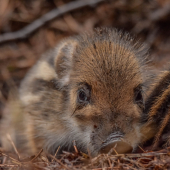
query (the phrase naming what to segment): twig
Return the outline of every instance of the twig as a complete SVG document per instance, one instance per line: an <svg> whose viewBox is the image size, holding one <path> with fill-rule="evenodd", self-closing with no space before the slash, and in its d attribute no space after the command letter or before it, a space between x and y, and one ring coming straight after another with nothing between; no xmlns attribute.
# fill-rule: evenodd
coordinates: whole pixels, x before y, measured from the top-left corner
<svg viewBox="0 0 170 170"><path fill-rule="evenodd" d="M170 13L170 2L166 3L165 3L163 7L153 12L149 15L149 19L151 19L153 21L157 21L166 16Z"/></svg>
<svg viewBox="0 0 170 170"><path fill-rule="evenodd" d="M138 146L141 150L142 151L145 153L145 151L142 147L138 145Z"/></svg>
<svg viewBox="0 0 170 170"><path fill-rule="evenodd" d="M22 163L18 161L18 160L11 157L1 152L0 153L1 155L6 157L19 164L20 166L21 164Z"/></svg>
<svg viewBox="0 0 170 170"><path fill-rule="evenodd" d="M39 150L41 151L30 161L33 162L43 151L43 149Z"/></svg>
<svg viewBox="0 0 170 170"><path fill-rule="evenodd" d="M127 158L122 158L122 159L131 163L137 166L138 169L139 167L138 162Z"/></svg>
<svg viewBox="0 0 170 170"><path fill-rule="evenodd" d="M111 163L110 159L108 155L106 155L107 157L108 162L110 167L113 167Z"/></svg>
<svg viewBox="0 0 170 170"><path fill-rule="evenodd" d="M65 165L59 160L53 156L49 154L50 157L52 158L58 163L66 169L69 170L71 169Z"/></svg>
<svg viewBox="0 0 170 170"><path fill-rule="evenodd" d="M15 32L6 33L0 36L0 43L8 41L12 41L13 40L26 38L29 34L33 32L42 26L49 21L50 21L55 18L63 14L74 10L79 8L87 6L91 6L100 2L105 1L103 0L76 0L78 1L74 1L62 6L52 10L41 17L34 21L30 24L22 29Z"/></svg>
<svg viewBox="0 0 170 170"><path fill-rule="evenodd" d="M60 146L59 146L54 156L55 158L60 148ZM55 159L52 159L52 163L54 160Z"/></svg>
<svg viewBox="0 0 170 170"><path fill-rule="evenodd" d="M74 139L73 144L74 148L76 153L78 153L78 149L77 149L75 140Z"/></svg>
<svg viewBox="0 0 170 170"><path fill-rule="evenodd" d="M109 153L108 151L108 155L109 155L113 154L113 150L117 156L118 155L119 155L115 149L117 146L117 142L114 147L110 149Z"/></svg>
<svg viewBox="0 0 170 170"><path fill-rule="evenodd" d="M120 170L120 168L116 167L104 167L100 168L95 168L91 170L98 170L111 169L115 169Z"/></svg>
<svg viewBox="0 0 170 170"><path fill-rule="evenodd" d="M13 147L14 150L18 157L18 160L20 160L20 156L18 151L13 141L12 140L10 135L9 134L5 135L7 136L7 138L10 142Z"/></svg>
<svg viewBox="0 0 170 170"><path fill-rule="evenodd" d="M8 167L18 167L18 165L14 165L6 164L0 164L0 167L5 167L3 168Z"/></svg>
<svg viewBox="0 0 170 170"><path fill-rule="evenodd" d="M168 153L161 153L153 152L150 152L146 153L141 153L137 154L139 153L135 154L124 154L114 155L111 157L125 157L134 158L137 157L135 158L140 157L145 156L143 157L148 156L156 156L165 155Z"/></svg>
<svg viewBox="0 0 170 170"><path fill-rule="evenodd" d="M2 164L5 164L7 160L7 157L4 156L3 159Z"/></svg>

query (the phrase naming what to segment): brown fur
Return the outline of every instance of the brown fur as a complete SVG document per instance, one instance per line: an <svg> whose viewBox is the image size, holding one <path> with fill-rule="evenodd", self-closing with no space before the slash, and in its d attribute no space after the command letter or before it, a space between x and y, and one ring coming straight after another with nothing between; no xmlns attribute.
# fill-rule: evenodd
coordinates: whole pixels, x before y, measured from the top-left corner
<svg viewBox="0 0 170 170"><path fill-rule="evenodd" d="M149 118L148 123L152 124L156 124L155 128L154 128L156 132L154 142L154 146L152 147L156 148L159 144L161 140L162 143L163 141L168 143L169 130L170 114L169 110L170 98L170 71L165 71L156 77L157 81L153 84L152 84L150 89L149 96L146 100L146 107L145 111Z"/></svg>
<svg viewBox="0 0 170 170"><path fill-rule="evenodd" d="M29 72L21 84L20 93L20 98L24 111L24 120L26 138L28 142L28 151L35 153L42 148L53 154L60 145L61 150L72 150L73 146L72 141L75 140L80 151L85 152L89 151L92 156L102 152L102 148L112 143L116 144L112 138L117 134L116 140L120 141L120 135L124 142L134 150L142 140L143 136L141 133L143 114L144 105L141 92L146 79L145 72L146 68L145 61L147 56L147 52L143 45L134 42L132 38L127 34L123 34L113 29L98 29L92 34L86 34L67 39L60 43L57 48L40 59L34 67ZM80 93L86 93L86 101L80 102Z"/></svg>

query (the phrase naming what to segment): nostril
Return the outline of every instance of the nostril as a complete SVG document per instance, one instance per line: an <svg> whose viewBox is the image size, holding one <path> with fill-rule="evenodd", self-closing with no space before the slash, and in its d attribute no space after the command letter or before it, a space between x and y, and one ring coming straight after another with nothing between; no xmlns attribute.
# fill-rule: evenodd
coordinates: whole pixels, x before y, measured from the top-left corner
<svg viewBox="0 0 170 170"><path fill-rule="evenodd" d="M94 129L98 128L97 127L97 125L94 125Z"/></svg>

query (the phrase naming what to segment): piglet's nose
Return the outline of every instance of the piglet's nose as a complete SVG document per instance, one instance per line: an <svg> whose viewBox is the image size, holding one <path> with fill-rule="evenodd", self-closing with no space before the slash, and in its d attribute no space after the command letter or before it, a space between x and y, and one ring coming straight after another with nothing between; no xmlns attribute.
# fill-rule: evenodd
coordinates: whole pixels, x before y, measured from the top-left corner
<svg viewBox="0 0 170 170"><path fill-rule="evenodd" d="M100 152L103 153L107 153L113 148L114 148L113 151L114 149L113 154L119 153L118 154L133 152L132 151L133 149L131 145L130 145L125 141L123 139L124 135L122 133L118 132L114 133L113 133L107 137L109 138L106 139L106 141L104 141L101 147L101 148Z"/></svg>

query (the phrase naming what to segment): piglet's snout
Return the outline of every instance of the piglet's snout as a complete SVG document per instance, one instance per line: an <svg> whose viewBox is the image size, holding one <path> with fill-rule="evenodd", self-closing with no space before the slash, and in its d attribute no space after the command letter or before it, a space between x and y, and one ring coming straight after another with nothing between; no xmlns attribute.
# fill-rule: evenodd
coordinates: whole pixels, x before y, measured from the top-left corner
<svg viewBox="0 0 170 170"><path fill-rule="evenodd" d="M131 145L124 141L123 137L125 136L123 134L119 132L115 132L115 133L110 134L107 139L103 142L100 152L103 153L108 153L113 147L113 151L112 154L116 154L127 153L132 152L133 149Z"/></svg>

